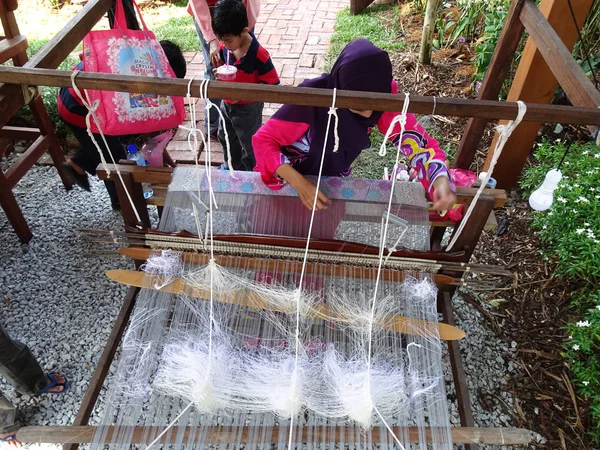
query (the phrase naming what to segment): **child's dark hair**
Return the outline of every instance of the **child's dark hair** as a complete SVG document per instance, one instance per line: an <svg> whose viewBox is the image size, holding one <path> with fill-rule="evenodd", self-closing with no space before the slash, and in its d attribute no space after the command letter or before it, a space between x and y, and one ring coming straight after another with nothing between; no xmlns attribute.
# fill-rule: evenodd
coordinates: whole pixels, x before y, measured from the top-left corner
<svg viewBox="0 0 600 450"><path fill-rule="evenodd" d="M169 40L162 40L159 42L168 60L171 67L177 78L184 78L186 74L186 62L181 50L179 46Z"/></svg>
<svg viewBox="0 0 600 450"><path fill-rule="evenodd" d="M213 31L217 37L234 36L240 36L245 28L248 27L248 18L246 9L241 0L219 0L214 7L212 15L212 25Z"/></svg>

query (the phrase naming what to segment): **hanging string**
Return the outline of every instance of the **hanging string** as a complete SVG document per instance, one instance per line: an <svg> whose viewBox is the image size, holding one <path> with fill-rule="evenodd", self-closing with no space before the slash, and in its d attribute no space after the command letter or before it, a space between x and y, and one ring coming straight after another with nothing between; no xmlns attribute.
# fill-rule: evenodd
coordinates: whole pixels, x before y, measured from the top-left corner
<svg viewBox="0 0 600 450"><path fill-rule="evenodd" d="M115 170L139 224L142 222L141 218L130 194L126 186L118 165L102 131L99 121L95 113L100 104L100 100L96 100L92 103L89 97L88 91L84 89L85 98L76 84L75 78L80 72L76 70L71 73L71 80L72 86L82 103L88 110L85 118L87 131L99 154L103 168L109 177L111 172L104 157L104 155L91 130L91 119L93 118L95 124L114 165Z"/></svg>
<svg viewBox="0 0 600 450"><path fill-rule="evenodd" d="M527 110L526 104L520 100L517 102L518 108L518 113L516 119L507 123L508 124L496 127L499 136L492 154L492 158L489 167L483 180L481 180L481 185L478 190L458 227L455 231L451 240L445 251L451 251L461 234L478 200L492 175L495 166L509 138L513 132L521 122Z"/></svg>
<svg viewBox="0 0 600 450"><path fill-rule="evenodd" d="M373 327L375 316L377 295L384 261L384 249L386 241L394 195L394 189L397 178L394 173L392 177L392 182L385 221L382 231L380 244L378 268L375 283L368 330L367 362L366 360L367 375L366 378L367 387L366 391L367 395L371 395L372 342ZM410 102L409 94L405 92L405 98L401 114L394 117L387 130L379 152L380 156L385 156L386 152L386 148L385 143L389 138L396 124L400 124L400 130L395 163L394 167L398 167L400 158L403 134L404 134L407 121L407 115ZM374 404L374 409L400 448L404 450L404 448L395 434L392 429L387 423Z"/></svg>
<svg viewBox="0 0 600 450"><path fill-rule="evenodd" d="M325 136L316 186L308 232L299 283L296 293L296 316L295 339L295 356L291 387L292 399L292 403L288 444L288 450L292 448L293 431L295 398L294 393L297 382L300 342L300 314L301 306L300 304L303 282L306 270L311 236L316 210L325 156L332 116L337 117L335 105L336 105L337 89L333 88L333 95L332 104L329 110ZM336 120L334 133L337 133L337 129L338 121ZM335 145L339 144L337 141Z"/></svg>

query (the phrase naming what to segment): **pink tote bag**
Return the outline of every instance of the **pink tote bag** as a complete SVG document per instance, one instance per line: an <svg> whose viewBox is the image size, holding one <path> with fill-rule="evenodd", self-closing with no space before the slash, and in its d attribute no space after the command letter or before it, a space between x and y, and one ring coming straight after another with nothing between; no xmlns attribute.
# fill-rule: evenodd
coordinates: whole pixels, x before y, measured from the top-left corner
<svg viewBox="0 0 600 450"><path fill-rule="evenodd" d="M90 31L83 40L84 71L114 74L166 78L176 78L161 47L154 34L148 29L134 0L133 4L137 10L142 26L142 30L132 30L127 28L122 0L116 0L114 28L109 30ZM105 135L126 135L148 133L174 128L183 123L185 112L183 98L152 94L88 90L88 94L92 103L99 99L99 106L95 113L100 127L92 120L92 131L98 133L100 128Z"/></svg>

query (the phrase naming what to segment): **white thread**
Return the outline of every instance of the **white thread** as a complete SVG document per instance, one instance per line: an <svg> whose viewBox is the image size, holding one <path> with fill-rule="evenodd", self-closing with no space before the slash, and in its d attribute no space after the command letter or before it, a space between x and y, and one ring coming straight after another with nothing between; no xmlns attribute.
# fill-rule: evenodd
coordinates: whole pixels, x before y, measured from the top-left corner
<svg viewBox="0 0 600 450"><path fill-rule="evenodd" d="M379 260L378 267L374 289L367 339L368 339L366 368L367 372L366 381L367 385L366 389L367 395L371 395L371 377L372 355L372 335L377 301L377 293L381 276L383 263L384 247L387 238L387 234L392 205L395 184L397 177L393 176L385 223L383 230L379 254ZM388 128L380 151L380 155L384 156L386 152L385 146L385 142L389 137L396 123L400 124L399 142L398 142L395 165L397 167L399 162L401 150L402 137L404 133L407 119L406 116L410 100L409 94L405 92L405 98L401 115L396 116Z"/></svg>
<svg viewBox="0 0 600 450"><path fill-rule="evenodd" d="M526 104L521 101L517 101L518 113L516 119L507 123L506 125L501 125L496 128L499 133L499 137L493 152L491 161L485 177L481 182L481 184L468 209L460 223L451 240L447 247L446 251L451 251L461 234L479 198L486 186L492 174L497 161L501 154L506 143L513 132L521 122L527 110Z"/></svg>
<svg viewBox="0 0 600 450"><path fill-rule="evenodd" d="M292 382L291 386L292 392L292 411L293 413L295 400L294 391L296 389L298 368L298 363L300 339L300 331L299 327L301 306L300 300L302 289L302 285L307 264L310 241L318 199L321 178L325 157L326 149L328 138L332 115L338 116L334 113L328 115L328 119L326 129L317 182L309 226L303 261L296 297L296 319L295 342L295 351L294 370L292 376ZM292 441L294 428L293 427L294 414L292 413L290 420L290 430L288 442L288 450L292 449ZM337 88L333 88L332 108L335 112L335 104L337 92Z"/></svg>
<svg viewBox="0 0 600 450"><path fill-rule="evenodd" d="M387 154L386 143L390 137L393 131L395 123L399 123L401 127L400 138L398 145L398 149L402 148L401 147L401 138L403 134L406 125L407 119L406 115L408 106L407 100L410 94L406 93L405 101L403 107L401 114L394 117L387 130L383 141L380 148L379 155L383 157ZM397 156L396 161L396 166L397 168L399 158Z"/></svg>
<svg viewBox="0 0 600 450"><path fill-rule="evenodd" d="M108 167L102 151L94 137L91 128L90 116L93 118L100 135L115 167L115 170L136 217L138 224L142 222L141 218L130 194L126 186L118 166L102 131L98 120L95 114L96 109L99 107L100 102L97 99L92 105L88 92L84 88L85 99L75 82L75 78L79 73L79 71L73 71L71 74L71 80L74 91L76 92L82 103L88 110L86 117L86 124L87 132L99 153L103 167L109 177L111 172Z"/></svg>

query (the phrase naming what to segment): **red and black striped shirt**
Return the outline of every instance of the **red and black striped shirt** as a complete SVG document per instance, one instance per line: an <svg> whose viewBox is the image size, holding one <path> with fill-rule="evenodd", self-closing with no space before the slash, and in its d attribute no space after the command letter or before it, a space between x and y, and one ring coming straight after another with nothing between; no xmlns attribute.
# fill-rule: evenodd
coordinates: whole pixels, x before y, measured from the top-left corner
<svg viewBox="0 0 600 450"><path fill-rule="evenodd" d="M223 62L229 53L229 63L235 66L237 70L235 82L248 83L278 85L280 82L277 72L266 49L262 47L254 35L251 32L252 41L246 54L238 60L234 56L233 52L227 52L222 43L220 43L220 53ZM248 104L253 102L245 101L238 101L239 104ZM224 102L233 103L236 101L225 99Z"/></svg>

